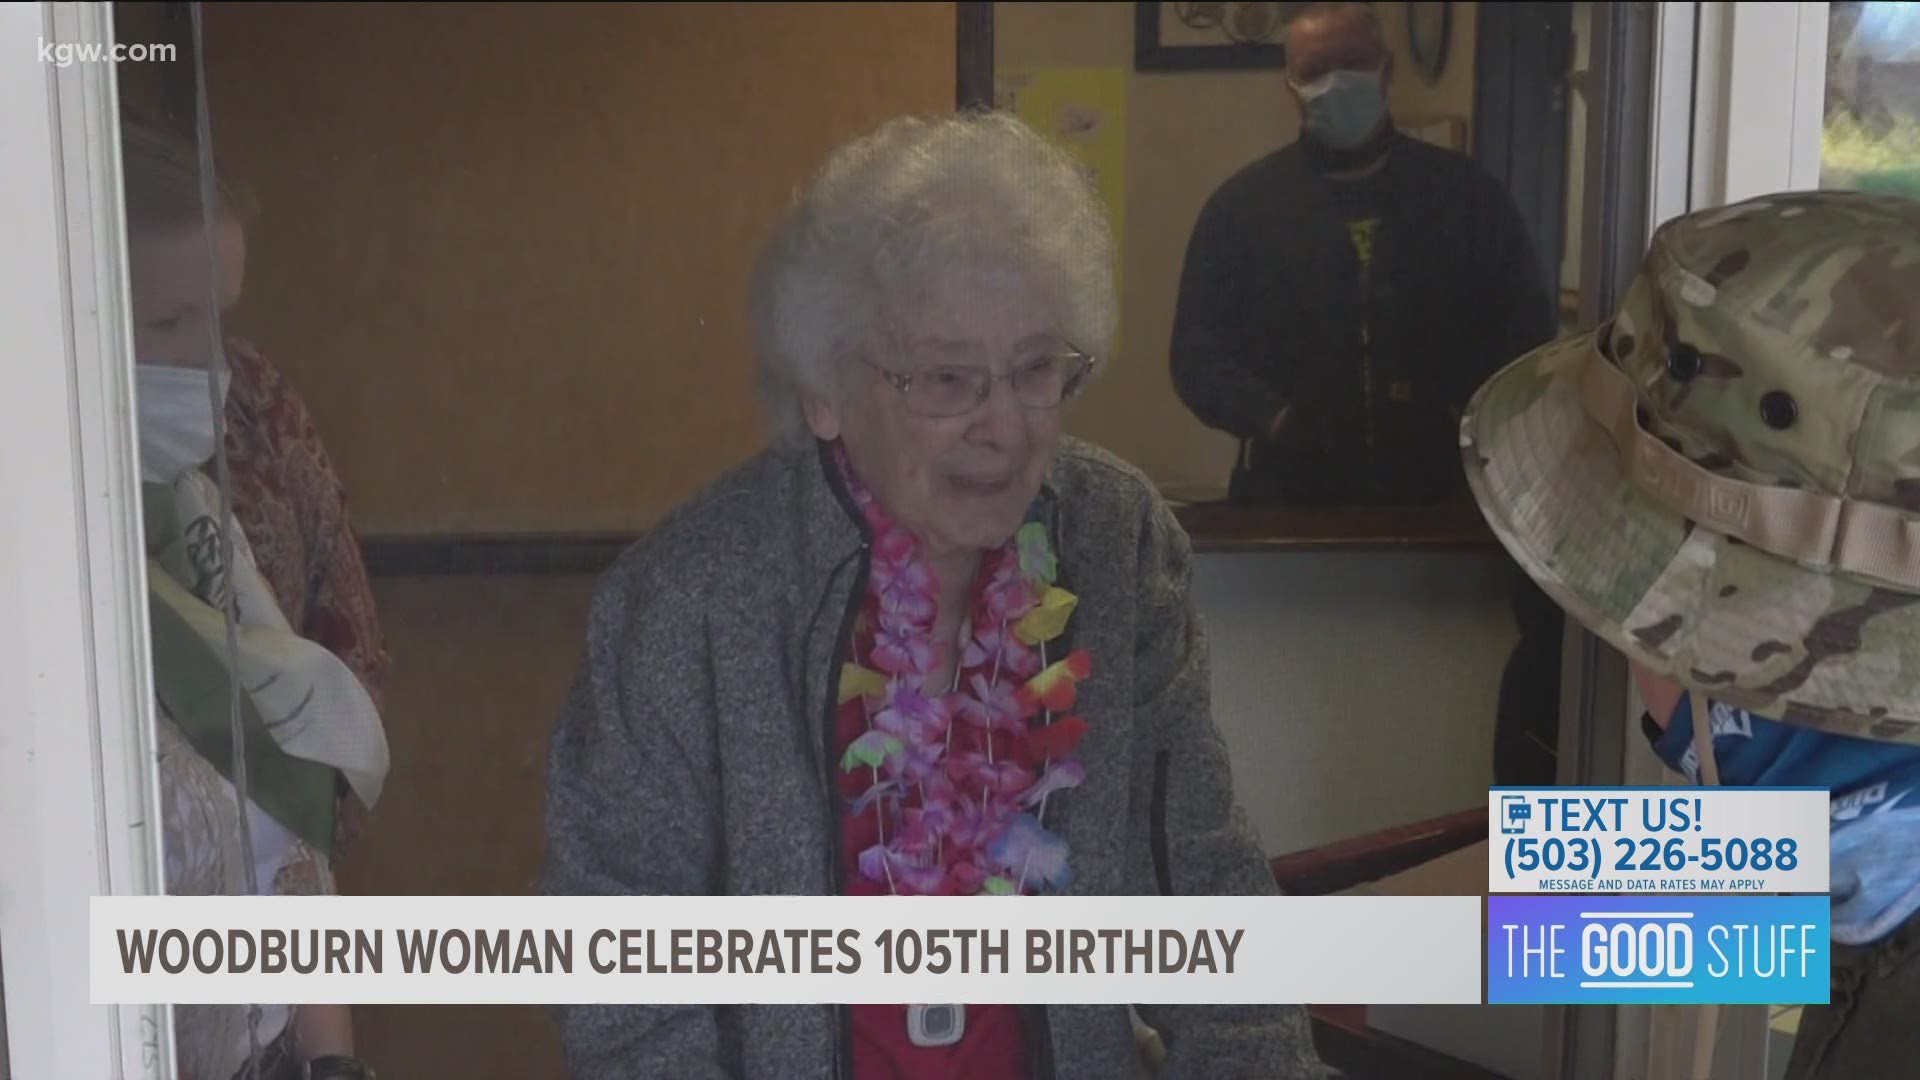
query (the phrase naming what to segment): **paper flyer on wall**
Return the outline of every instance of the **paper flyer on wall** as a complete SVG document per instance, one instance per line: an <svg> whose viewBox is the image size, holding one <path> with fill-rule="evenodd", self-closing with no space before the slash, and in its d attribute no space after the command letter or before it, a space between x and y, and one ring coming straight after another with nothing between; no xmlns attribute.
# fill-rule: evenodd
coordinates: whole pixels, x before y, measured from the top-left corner
<svg viewBox="0 0 1920 1080"><path fill-rule="evenodd" d="M1119 292L1119 270L1124 264L1124 237L1127 110L1127 71L1117 67L1064 68L1064 66L1005 70L996 73L995 107L1012 112L1028 125L1059 142L1089 168L1108 211L1115 238L1116 269L1115 284Z"/></svg>

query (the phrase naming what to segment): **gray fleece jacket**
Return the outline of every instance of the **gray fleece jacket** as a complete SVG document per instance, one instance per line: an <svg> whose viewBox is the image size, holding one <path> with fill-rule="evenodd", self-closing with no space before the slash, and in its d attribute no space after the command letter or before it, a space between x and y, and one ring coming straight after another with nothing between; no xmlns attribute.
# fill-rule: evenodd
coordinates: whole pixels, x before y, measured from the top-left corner
<svg viewBox="0 0 1920 1080"><path fill-rule="evenodd" d="M768 451L714 483L626 552L599 585L591 607L585 659L550 745L545 893L603 895L837 894L840 823L832 779L832 722L842 647L867 579L866 529L820 447L810 452ZM1087 780L1050 801L1048 824L1068 842L1075 871L1070 894L1274 894L1263 852L1231 792L1227 753L1210 719L1208 648L1188 594L1189 541L1145 477L1107 453L1064 439L1043 491L1063 584L1081 597L1069 634L1096 659L1092 677L1080 686L1077 710L1090 724L1080 748ZM574 1080L844 1078L851 1072L844 1010L833 1006L570 1006L556 1010ZM1167 1043L1164 1078L1321 1078L1303 1007L1142 1007L1139 1012ZM1126 1007L1060 1006L1029 1010L1036 1080L1114 1080L1134 1073L1136 1043Z"/></svg>

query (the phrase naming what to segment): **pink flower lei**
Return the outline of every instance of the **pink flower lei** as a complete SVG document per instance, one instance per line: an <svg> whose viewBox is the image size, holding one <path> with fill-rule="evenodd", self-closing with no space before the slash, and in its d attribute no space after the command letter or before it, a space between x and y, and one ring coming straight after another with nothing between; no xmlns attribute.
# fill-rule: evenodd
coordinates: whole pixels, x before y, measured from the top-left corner
<svg viewBox="0 0 1920 1080"><path fill-rule="evenodd" d="M844 772L870 774L873 782L851 803L852 814L878 813L879 841L858 854L860 875L899 894L1018 895L1042 886L1064 889L1073 877L1066 843L1042 824L1051 795L1084 782L1085 770L1074 752L1087 724L1071 714L1078 684L1091 674L1090 657L1080 650L1049 663L1049 645L1062 635L1077 598L1055 584L1058 569L1044 523L1029 520L1002 548L986 553L960 640L951 685L928 686L942 649L934 636L940 584L913 534L890 520L854 476L838 446L834 458L872 533L870 579L839 686L842 709L857 698L866 727L846 748L839 764Z"/></svg>

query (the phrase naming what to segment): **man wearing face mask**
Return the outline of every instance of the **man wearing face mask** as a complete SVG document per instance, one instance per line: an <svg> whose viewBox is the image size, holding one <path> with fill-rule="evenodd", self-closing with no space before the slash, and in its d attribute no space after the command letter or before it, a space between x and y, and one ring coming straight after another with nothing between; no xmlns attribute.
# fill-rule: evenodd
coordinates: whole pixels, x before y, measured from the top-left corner
<svg viewBox="0 0 1920 1080"><path fill-rule="evenodd" d="M1502 362L1552 338L1556 323L1548 283L1516 209L1497 181L1464 156L1401 134L1386 106L1394 64L1371 4L1307 4L1287 26L1287 84L1303 118L1301 138L1242 169L1209 197L1193 231L1184 266L1171 347L1172 377L1182 400L1202 422L1242 440L1229 496L1239 503L1398 505L1447 502L1465 495L1454 432L1466 394Z"/></svg>

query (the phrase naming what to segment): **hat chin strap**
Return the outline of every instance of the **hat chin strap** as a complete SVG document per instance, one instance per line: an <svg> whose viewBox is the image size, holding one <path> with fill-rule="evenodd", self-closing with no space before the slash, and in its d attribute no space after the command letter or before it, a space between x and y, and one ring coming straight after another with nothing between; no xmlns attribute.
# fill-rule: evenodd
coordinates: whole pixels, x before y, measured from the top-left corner
<svg viewBox="0 0 1920 1080"><path fill-rule="evenodd" d="M1717 1032L1720 1007L1715 1004L1698 1005L1691 1080L1711 1080L1712 1066L1717 1043ZM1697 756L1700 784L1707 786L1719 786L1720 782L1711 733L1712 721L1710 708L1695 709L1693 721L1693 741Z"/></svg>
<svg viewBox="0 0 1920 1080"><path fill-rule="evenodd" d="M1580 391L1586 412L1606 430L1616 449L1622 471L1635 488L1683 516L1773 555L1814 569L1836 571L1874 580L1903 591L1920 592L1920 522L1890 507L1791 488L1759 485L1714 473L1683 457L1640 426L1636 412L1638 392L1631 380L1596 349L1590 352L1582 373Z"/></svg>

